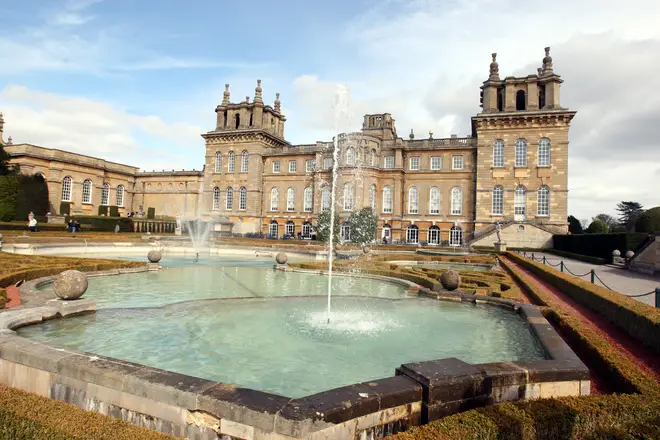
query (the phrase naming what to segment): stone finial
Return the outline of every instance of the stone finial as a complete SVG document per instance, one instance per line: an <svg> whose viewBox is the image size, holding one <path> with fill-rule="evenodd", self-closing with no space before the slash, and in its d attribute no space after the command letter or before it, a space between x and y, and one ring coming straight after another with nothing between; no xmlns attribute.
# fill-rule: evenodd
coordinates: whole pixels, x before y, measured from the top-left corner
<svg viewBox="0 0 660 440"><path fill-rule="evenodd" d="M278 93L280 92L276 93L276 98L274 102L274 110L278 112L282 111L281 110L280 93Z"/></svg>
<svg viewBox="0 0 660 440"><path fill-rule="evenodd" d="M225 89L223 94L223 98L222 105L227 105L230 103L230 99L229 84L225 84Z"/></svg>
<svg viewBox="0 0 660 440"><path fill-rule="evenodd" d="M544 74L552 74L553 72L553 67L552 58L550 55L550 47L545 47L545 56L543 59L543 65L542 69Z"/></svg>
<svg viewBox="0 0 660 440"><path fill-rule="evenodd" d="M12 145L13 144L13 140L11 136L9 136L8 139L7 143L8 145Z"/></svg>
<svg viewBox="0 0 660 440"><path fill-rule="evenodd" d="M414 133L413 129L411 128L409 136L410 140L413 140L415 136Z"/></svg>
<svg viewBox="0 0 660 440"><path fill-rule="evenodd" d="M538 76L541 76L543 72L543 68L541 67L540 66L537 70Z"/></svg>
<svg viewBox="0 0 660 440"><path fill-rule="evenodd" d="M259 79L257 79L257 85L255 89L255 93L254 102L257 103L263 103L262 95L261 80Z"/></svg>
<svg viewBox="0 0 660 440"><path fill-rule="evenodd" d="M498 53L492 53L492 61L490 65L490 74L489 79L492 80L499 80L499 65L496 60L497 54Z"/></svg>
<svg viewBox="0 0 660 440"><path fill-rule="evenodd" d="M250 97L248 96L246 96L245 103L249 104L250 102Z"/></svg>
<svg viewBox="0 0 660 440"><path fill-rule="evenodd" d="M433 139L433 131L431 130L429 130L429 138L430 140Z"/></svg>

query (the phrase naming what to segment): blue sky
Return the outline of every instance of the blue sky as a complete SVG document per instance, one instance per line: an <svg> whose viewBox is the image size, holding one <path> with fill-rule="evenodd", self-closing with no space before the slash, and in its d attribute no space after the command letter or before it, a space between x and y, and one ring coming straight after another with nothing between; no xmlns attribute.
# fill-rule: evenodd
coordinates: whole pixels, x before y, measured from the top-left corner
<svg viewBox="0 0 660 440"><path fill-rule="evenodd" d="M204 147L199 134L214 128L214 109L221 99L224 83L229 82L234 102L253 95L257 77L263 80L264 99L271 102L279 91L287 121L285 136L295 144L329 139L333 133L332 98L338 84L347 86L351 92L353 129L359 129L363 113L392 112L400 136L406 136L412 128L420 137L433 130L435 137L469 133L469 117L478 111L479 84L487 77L491 52L497 52L502 76L534 73L542 59L544 46L551 46L556 70L566 81L562 87L562 104L578 111L571 133L570 160L570 211L583 218L602 212L612 212L617 201L629 198L653 207L660 203L652 188L660 183L660 153L656 141L659 118L660 94L648 94L648 86L660 70L660 5L654 0L631 0L623 4L609 0L557 0L550 5L542 0L362 0L322 2L284 0L277 3L262 1L42 0L2 1L3 25L0 29L0 109L6 116L5 136L11 135L15 141L71 150L146 168L201 168ZM625 177L616 186L602 179L604 168Z"/></svg>

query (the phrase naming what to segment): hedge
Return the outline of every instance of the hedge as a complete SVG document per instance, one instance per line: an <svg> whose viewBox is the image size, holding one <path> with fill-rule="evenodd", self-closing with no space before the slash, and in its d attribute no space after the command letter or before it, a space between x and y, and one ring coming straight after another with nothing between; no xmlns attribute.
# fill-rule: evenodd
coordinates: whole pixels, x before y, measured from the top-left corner
<svg viewBox="0 0 660 440"><path fill-rule="evenodd" d="M112 217L119 217L120 215L118 206L114 206L114 205L109 207L109 216Z"/></svg>
<svg viewBox="0 0 660 440"><path fill-rule="evenodd" d="M643 243L647 239L649 235L645 233L609 233L607 234L580 234L558 235L553 235L553 248L556 250L601 258L609 262L612 261L612 251L619 250L623 256L627 250L636 251Z"/></svg>
<svg viewBox="0 0 660 440"><path fill-rule="evenodd" d="M148 219L153 220L155 217L155 208L151 207L148 207L147 212L147 217Z"/></svg>
<svg viewBox="0 0 660 440"><path fill-rule="evenodd" d="M96 216L83 216L75 215L68 218L77 221L82 225L89 225L92 232L93 231L100 231L113 232L117 224L119 224L121 232L134 232L133 219L128 217L118 217Z"/></svg>
<svg viewBox="0 0 660 440"><path fill-rule="evenodd" d="M59 214L62 215L66 216L70 214L71 208L71 203L69 202L61 202L60 205Z"/></svg>
<svg viewBox="0 0 660 440"><path fill-rule="evenodd" d="M619 293L591 283L561 272L543 264L534 262L511 252L507 252L508 257L525 267L538 276L561 290L577 302L596 312L656 353L660 353L660 309L649 306Z"/></svg>
<svg viewBox="0 0 660 440"><path fill-rule="evenodd" d="M18 177L9 175L11 176L0 176L0 221L8 222L15 218L18 201L18 194L19 190Z"/></svg>
<svg viewBox="0 0 660 440"><path fill-rule="evenodd" d="M5 222L0 222L0 230L27 231L28 227L28 223L27 218L25 221ZM40 231L65 231L66 225L62 224L50 224L40 221L37 225L37 229Z"/></svg>
<svg viewBox="0 0 660 440"><path fill-rule="evenodd" d="M568 252L555 249L551 249L546 252L572 259L586 262L592 264L598 265L602 265L607 264L608 260L601 258L586 255L571 253L573 252Z"/></svg>

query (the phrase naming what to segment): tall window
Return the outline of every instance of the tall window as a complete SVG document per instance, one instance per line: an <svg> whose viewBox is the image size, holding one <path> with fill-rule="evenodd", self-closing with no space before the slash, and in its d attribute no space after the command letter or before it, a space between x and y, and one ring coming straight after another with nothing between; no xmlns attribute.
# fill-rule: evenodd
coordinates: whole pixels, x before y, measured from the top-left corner
<svg viewBox="0 0 660 440"><path fill-rule="evenodd" d="M442 166L442 160L441 156L433 156L435 157L431 157L431 170L441 170Z"/></svg>
<svg viewBox="0 0 660 440"><path fill-rule="evenodd" d="M66 176L62 181L62 185L61 200L67 202L73 201L72 200L72 179L70 176Z"/></svg>
<svg viewBox="0 0 660 440"><path fill-rule="evenodd" d="M82 192L82 203L86 204L90 204L92 200L91 201L92 189L92 182L90 179L86 179L83 183Z"/></svg>
<svg viewBox="0 0 660 440"><path fill-rule="evenodd" d="M538 167L550 167L550 156L551 144L549 138L540 138L538 145Z"/></svg>
<svg viewBox="0 0 660 440"><path fill-rule="evenodd" d="M240 172L244 173L248 172L249 156L248 152L243 150L242 155L241 168Z"/></svg>
<svg viewBox="0 0 660 440"><path fill-rule="evenodd" d="M116 189L116 204L119 208L124 206L124 186L122 185L118 185Z"/></svg>
<svg viewBox="0 0 660 440"><path fill-rule="evenodd" d="M229 186L226 190L226 210L232 210L233 200L233 189L230 187Z"/></svg>
<svg viewBox="0 0 660 440"><path fill-rule="evenodd" d="M271 191L270 206L270 210L273 211L277 211L278 209L278 199L279 193L277 188L273 187Z"/></svg>
<svg viewBox="0 0 660 440"><path fill-rule="evenodd" d="M526 211L526 190L524 186L520 185L514 191L514 215L525 215Z"/></svg>
<svg viewBox="0 0 660 440"><path fill-rule="evenodd" d="M313 189L311 186L304 189L304 211L307 212L311 212L313 209Z"/></svg>
<svg viewBox="0 0 660 440"><path fill-rule="evenodd" d="M212 208L214 211L220 209L220 189L216 186L213 191L213 204Z"/></svg>
<svg viewBox="0 0 660 440"><path fill-rule="evenodd" d="M295 230L295 225L293 221L287 221L286 225L285 226L285 234L289 235L290 236L294 236Z"/></svg>
<svg viewBox="0 0 660 440"><path fill-rule="evenodd" d="M420 157L416 156L417 157L410 157L409 162L409 169L412 170L419 170L420 168Z"/></svg>
<svg viewBox="0 0 660 440"><path fill-rule="evenodd" d="M452 159L452 169L455 170L460 170L464 169L464 156L460 155L461 156L453 156Z"/></svg>
<svg viewBox="0 0 660 440"><path fill-rule="evenodd" d="M440 243L440 230L438 226L434 225L433 225L429 228L428 233L428 243L430 244L439 245Z"/></svg>
<svg viewBox="0 0 660 440"><path fill-rule="evenodd" d="M515 146L515 154L514 167L527 167L527 143L525 139L517 139Z"/></svg>
<svg viewBox="0 0 660 440"><path fill-rule="evenodd" d="M247 190L245 187L241 187L240 189L239 210L246 210L247 208Z"/></svg>
<svg viewBox="0 0 660 440"><path fill-rule="evenodd" d="M102 187L101 201L101 205L108 206L109 204L109 194L110 186L108 183L104 183Z"/></svg>
<svg viewBox="0 0 660 440"><path fill-rule="evenodd" d="M351 147L349 147L346 151L346 165L350 166L354 166L355 164L355 150Z"/></svg>
<svg viewBox="0 0 660 440"><path fill-rule="evenodd" d="M280 173L281 168L280 167L280 162L279 160L277 161L273 161L273 165L272 163L273 169L273 173Z"/></svg>
<svg viewBox="0 0 660 440"><path fill-rule="evenodd" d="M462 215L462 191L460 187L454 187L451 192L451 215Z"/></svg>
<svg viewBox="0 0 660 440"><path fill-rule="evenodd" d="M411 214L418 214L419 199L418 188L413 186L409 188L408 201L408 213Z"/></svg>
<svg viewBox="0 0 660 440"><path fill-rule="evenodd" d="M290 161L289 162L289 172L291 173L295 173L297 168L297 162L294 160Z"/></svg>
<svg viewBox="0 0 660 440"><path fill-rule="evenodd" d="M434 215L440 215L440 191L438 187L432 187L430 190L429 214Z"/></svg>
<svg viewBox="0 0 660 440"><path fill-rule="evenodd" d="M537 215L540 216L545 217L549 216L550 200L550 190L548 186L544 185L538 189L537 196Z"/></svg>
<svg viewBox="0 0 660 440"><path fill-rule="evenodd" d="M344 210L347 211L352 211L354 207L354 189L352 184L347 182L344 186Z"/></svg>
<svg viewBox="0 0 660 440"><path fill-rule="evenodd" d="M333 158L331 157L327 157L323 159L323 168L327 170L328 169L332 168L333 164Z"/></svg>
<svg viewBox="0 0 660 440"><path fill-rule="evenodd" d="M311 223L307 222L304 222L302 226L302 236L305 237L309 237L311 234Z"/></svg>
<svg viewBox="0 0 660 440"><path fill-rule="evenodd" d="M222 153L218 151L217 153L216 151L215 162L215 172L217 173L221 173L222 169Z"/></svg>
<svg viewBox="0 0 660 440"><path fill-rule="evenodd" d="M384 168L387 169L393 169L395 165L395 157L393 156L388 156L384 158Z"/></svg>
<svg viewBox="0 0 660 440"><path fill-rule="evenodd" d="M459 246L462 244L463 238L463 233L462 228L457 226L453 226L450 230L449 245L452 246Z"/></svg>
<svg viewBox="0 0 660 440"><path fill-rule="evenodd" d="M273 220L269 225L269 234L271 238L277 238L278 236L278 226L277 222Z"/></svg>
<svg viewBox="0 0 660 440"><path fill-rule="evenodd" d="M419 229L417 225L411 225L407 227L406 241L409 243L418 243L419 239Z"/></svg>
<svg viewBox="0 0 660 440"><path fill-rule="evenodd" d="M493 167L504 167L504 140L496 140L493 145Z"/></svg>
<svg viewBox="0 0 660 440"><path fill-rule="evenodd" d="M371 151L370 149L370 166L376 166L376 150L372 149Z"/></svg>
<svg viewBox="0 0 660 440"><path fill-rule="evenodd" d="M315 159L309 159L311 160L307 160L305 164L306 166L306 172L314 172L315 168Z"/></svg>
<svg viewBox="0 0 660 440"><path fill-rule="evenodd" d="M393 198L392 187L390 186L385 186L383 189L383 198L382 209L383 213L392 213L393 211Z"/></svg>
<svg viewBox="0 0 660 440"><path fill-rule="evenodd" d="M231 150L228 154L228 173L234 173L235 165L235 153L232 151Z"/></svg>
<svg viewBox="0 0 660 440"><path fill-rule="evenodd" d="M340 231L340 237L342 241L350 241L351 237L351 233L350 224L349 224L345 222L341 224Z"/></svg>
<svg viewBox="0 0 660 440"><path fill-rule="evenodd" d="M492 197L492 215L503 215L504 199L504 190L503 186L498 185L493 188Z"/></svg>
<svg viewBox="0 0 660 440"><path fill-rule="evenodd" d="M321 207L322 211L329 211L331 208L331 193L329 189L327 188L323 188L322 191L321 201L322 205Z"/></svg>
<svg viewBox="0 0 660 440"><path fill-rule="evenodd" d="M287 211L295 211L295 191L291 186L287 191Z"/></svg>
<svg viewBox="0 0 660 440"><path fill-rule="evenodd" d="M369 205L375 213L376 211L376 186L377 185L373 184L369 186Z"/></svg>

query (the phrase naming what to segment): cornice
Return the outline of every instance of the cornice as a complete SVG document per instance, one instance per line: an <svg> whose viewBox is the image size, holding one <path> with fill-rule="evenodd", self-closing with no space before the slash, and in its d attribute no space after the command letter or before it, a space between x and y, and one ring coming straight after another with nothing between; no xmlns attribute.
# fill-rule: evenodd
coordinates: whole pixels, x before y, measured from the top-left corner
<svg viewBox="0 0 660 440"><path fill-rule="evenodd" d="M260 129L251 129L247 130L219 131L209 132L201 135L206 141L207 145L215 145L255 141L263 143L270 147L275 147L290 146L291 144L287 141L279 137Z"/></svg>
<svg viewBox="0 0 660 440"><path fill-rule="evenodd" d="M481 130L495 128L501 129L503 128L526 127L549 126L569 126L571 121L577 112L564 109L557 109L559 110L541 111L494 112L492 113L481 113L472 117L473 124L475 124L477 129Z"/></svg>

